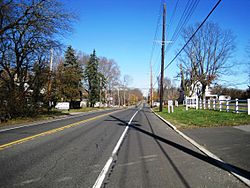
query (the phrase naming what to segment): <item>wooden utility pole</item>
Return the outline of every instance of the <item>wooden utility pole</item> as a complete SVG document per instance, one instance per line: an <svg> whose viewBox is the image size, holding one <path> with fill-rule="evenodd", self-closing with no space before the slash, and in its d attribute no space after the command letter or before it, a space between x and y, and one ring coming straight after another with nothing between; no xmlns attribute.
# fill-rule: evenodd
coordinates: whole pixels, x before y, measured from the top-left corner
<svg viewBox="0 0 250 188"><path fill-rule="evenodd" d="M118 90L118 105L120 108L120 102L121 104L120 98L120 94L119 87L117 88Z"/></svg>
<svg viewBox="0 0 250 188"><path fill-rule="evenodd" d="M100 76L100 80L99 78L100 81L99 86L100 87L99 92L99 107L101 107L102 100L101 102L102 98L101 100L102 94L102 79Z"/></svg>
<svg viewBox="0 0 250 188"><path fill-rule="evenodd" d="M48 106L48 110L50 110L51 106L52 108L51 95L51 90L52 80L51 82L52 76L53 60L53 49L51 49L50 52L50 64L49 69L48 84L48 90L47 92L48 104L49 102Z"/></svg>
<svg viewBox="0 0 250 188"><path fill-rule="evenodd" d="M164 2L163 9L163 25L162 36L162 40L161 57L161 69L160 86L160 102L159 111L162 112L163 104L163 87L164 71L164 61L165 45L165 30L166 14L166 5Z"/></svg>
<svg viewBox="0 0 250 188"><path fill-rule="evenodd" d="M153 105L153 86L152 79L153 81L152 74L152 64L150 61L150 106L152 109Z"/></svg>
<svg viewBox="0 0 250 188"><path fill-rule="evenodd" d="M125 86L124 84L124 87L123 96L124 94L123 99L124 97L123 105L126 106L125 93Z"/></svg>

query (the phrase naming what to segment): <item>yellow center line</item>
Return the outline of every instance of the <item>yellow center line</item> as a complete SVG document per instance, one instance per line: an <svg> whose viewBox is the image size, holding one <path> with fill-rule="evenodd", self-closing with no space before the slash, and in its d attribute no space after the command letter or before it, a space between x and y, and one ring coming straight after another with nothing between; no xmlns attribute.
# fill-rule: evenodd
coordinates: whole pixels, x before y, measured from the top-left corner
<svg viewBox="0 0 250 188"><path fill-rule="evenodd" d="M44 132L31 136L20 139L12 142L1 145L0 146L0 150L2 150L6 148L10 147L17 144L20 144L33 139L39 137L52 134L69 128L76 126L80 124L82 124L90 121L95 120L100 118L111 114L117 112L117 111L113 112L112 112L104 114L94 117L84 120L74 123L61 127L57 128Z"/></svg>

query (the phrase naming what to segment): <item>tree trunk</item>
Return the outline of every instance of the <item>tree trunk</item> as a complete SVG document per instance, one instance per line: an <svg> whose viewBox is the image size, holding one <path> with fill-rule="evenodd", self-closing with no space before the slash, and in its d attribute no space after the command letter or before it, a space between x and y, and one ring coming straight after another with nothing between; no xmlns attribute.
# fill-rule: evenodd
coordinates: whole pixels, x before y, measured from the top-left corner
<svg viewBox="0 0 250 188"><path fill-rule="evenodd" d="M207 84L202 84L202 99L205 99L205 93Z"/></svg>

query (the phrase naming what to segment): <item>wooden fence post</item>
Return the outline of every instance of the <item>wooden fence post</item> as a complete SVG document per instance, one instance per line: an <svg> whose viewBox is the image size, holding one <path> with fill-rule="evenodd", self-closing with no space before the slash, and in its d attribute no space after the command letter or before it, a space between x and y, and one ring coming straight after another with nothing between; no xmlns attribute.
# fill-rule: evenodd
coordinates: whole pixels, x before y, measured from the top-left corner
<svg viewBox="0 0 250 188"><path fill-rule="evenodd" d="M168 113L171 113L171 110L173 114L174 110L173 105L173 100L168 100Z"/></svg>
<svg viewBox="0 0 250 188"><path fill-rule="evenodd" d="M217 100L213 99L213 109L216 110L216 101Z"/></svg>
<svg viewBox="0 0 250 188"><path fill-rule="evenodd" d="M203 109L206 109L206 98L204 98L203 101L203 106L204 104Z"/></svg>
<svg viewBox="0 0 250 188"><path fill-rule="evenodd" d="M198 106L199 100L197 95L195 99L196 103L195 102L196 106L196 110L198 110Z"/></svg>
<svg viewBox="0 0 250 188"><path fill-rule="evenodd" d="M235 99L235 112L238 113L240 112L237 110L239 110L238 103L238 99Z"/></svg>
<svg viewBox="0 0 250 188"><path fill-rule="evenodd" d="M222 102L223 101L219 100L219 111L222 111Z"/></svg>
<svg viewBox="0 0 250 188"><path fill-rule="evenodd" d="M188 109L188 101L187 97L185 97L186 109L187 111Z"/></svg>
<svg viewBox="0 0 250 188"><path fill-rule="evenodd" d="M208 107L209 111L211 107L210 104L210 99L208 99Z"/></svg>
<svg viewBox="0 0 250 188"><path fill-rule="evenodd" d="M247 99L248 109L248 115L250 115L250 99Z"/></svg>
<svg viewBox="0 0 250 188"><path fill-rule="evenodd" d="M229 100L227 98L226 105L226 111L229 112Z"/></svg>
<svg viewBox="0 0 250 188"><path fill-rule="evenodd" d="M178 102L179 101L175 100L175 106L178 107Z"/></svg>

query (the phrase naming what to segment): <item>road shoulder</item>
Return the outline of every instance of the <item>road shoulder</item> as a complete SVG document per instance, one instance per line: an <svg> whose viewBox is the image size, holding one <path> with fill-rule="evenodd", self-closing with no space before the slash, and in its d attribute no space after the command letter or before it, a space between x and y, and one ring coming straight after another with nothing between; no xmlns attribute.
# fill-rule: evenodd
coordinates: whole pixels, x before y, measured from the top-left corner
<svg viewBox="0 0 250 188"><path fill-rule="evenodd" d="M183 129L182 132L195 140L203 146L207 148L212 151L216 155L228 163L238 167L245 170L250 169L250 163L249 159L250 151L250 125L244 125L246 126L224 127L199 128L187 129Z"/></svg>
<svg viewBox="0 0 250 188"><path fill-rule="evenodd" d="M207 147L208 144L205 144L206 140L204 138L202 142L201 139L196 139L198 138L194 135L198 135L200 134L185 133L188 132L178 130L175 126L156 113L151 109L153 113L157 116L163 121L170 127L174 130L180 135L196 147L202 152L208 156L221 162L220 164L221 164L223 168L231 173L243 182L250 187L250 174L248 171L234 165L227 161L222 160L223 158L224 157L219 154L221 153L215 153L213 147ZM210 135L209 132L209 128L203 128L208 130L207 131L208 136ZM245 157L247 158L247 155L249 159L249 151ZM249 144L249 136L248 134L248 139L246 138L248 141L248 146ZM214 138L210 140L216 140L216 138ZM230 136L226 138L230 139ZM234 146L237 147L237 144Z"/></svg>

